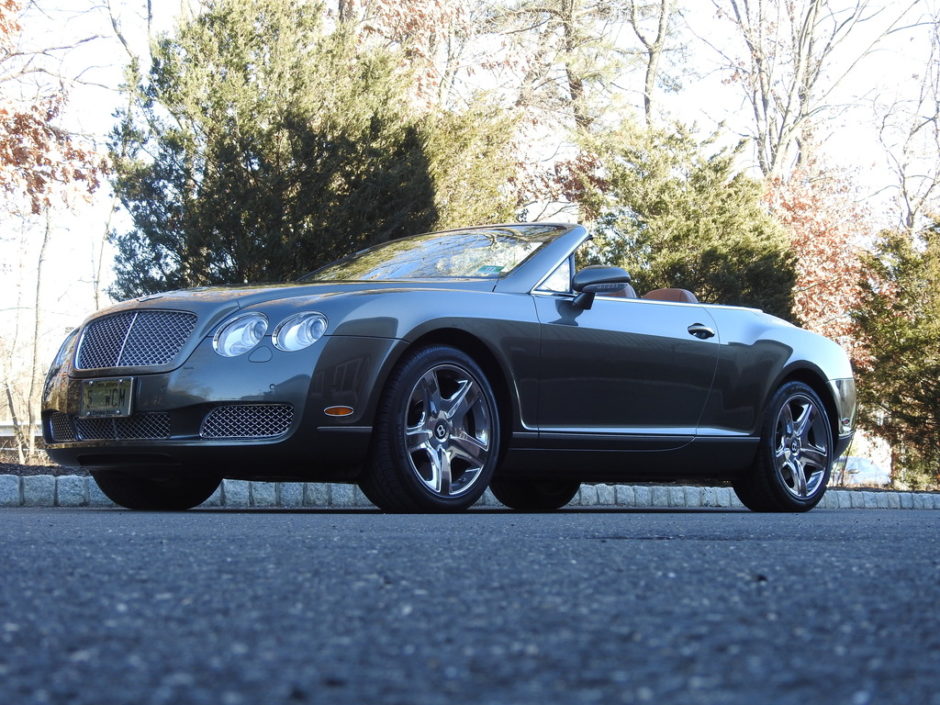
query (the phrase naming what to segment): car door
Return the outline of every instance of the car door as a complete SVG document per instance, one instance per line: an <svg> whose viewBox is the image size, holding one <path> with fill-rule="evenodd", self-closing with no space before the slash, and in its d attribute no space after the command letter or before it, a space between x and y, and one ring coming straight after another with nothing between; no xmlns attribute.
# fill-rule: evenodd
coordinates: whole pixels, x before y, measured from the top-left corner
<svg viewBox="0 0 940 705"><path fill-rule="evenodd" d="M591 448L635 450L664 450L683 446L693 438L712 385L719 354L719 337L714 321L702 305L597 296L590 310L577 307L571 295L544 291L533 293L541 329L538 417L540 444L543 448Z"/></svg>

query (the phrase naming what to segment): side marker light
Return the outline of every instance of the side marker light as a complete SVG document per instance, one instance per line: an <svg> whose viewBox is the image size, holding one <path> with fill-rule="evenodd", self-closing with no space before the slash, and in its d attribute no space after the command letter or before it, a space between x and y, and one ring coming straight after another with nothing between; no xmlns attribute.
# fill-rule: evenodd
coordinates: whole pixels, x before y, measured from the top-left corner
<svg viewBox="0 0 940 705"><path fill-rule="evenodd" d="M355 412L352 407L344 406L332 406L324 409L324 413L328 416L335 417L343 417L351 415Z"/></svg>

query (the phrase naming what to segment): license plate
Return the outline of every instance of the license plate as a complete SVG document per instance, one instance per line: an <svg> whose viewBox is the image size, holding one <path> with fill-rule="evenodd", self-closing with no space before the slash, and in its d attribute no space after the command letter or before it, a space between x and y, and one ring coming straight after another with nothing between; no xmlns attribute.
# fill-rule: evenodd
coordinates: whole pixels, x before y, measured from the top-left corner
<svg viewBox="0 0 940 705"><path fill-rule="evenodd" d="M133 377L87 380L82 381L79 417L83 418L106 417L128 417L131 413L131 406L133 382Z"/></svg>

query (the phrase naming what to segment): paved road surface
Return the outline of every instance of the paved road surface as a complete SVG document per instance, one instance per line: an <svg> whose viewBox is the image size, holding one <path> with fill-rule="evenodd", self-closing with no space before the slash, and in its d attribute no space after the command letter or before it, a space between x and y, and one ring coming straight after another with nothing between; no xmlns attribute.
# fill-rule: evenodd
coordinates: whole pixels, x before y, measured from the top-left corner
<svg viewBox="0 0 940 705"><path fill-rule="evenodd" d="M761 515L737 511L635 512L586 511L539 515L476 511L461 516L389 516L367 511L196 511L178 514L146 514L107 509L6 509L0 515L0 703L153 704L399 703L405 705L468 703L683 703L940 705L940 513L923 511L817 511L804 515Z"/></svg>

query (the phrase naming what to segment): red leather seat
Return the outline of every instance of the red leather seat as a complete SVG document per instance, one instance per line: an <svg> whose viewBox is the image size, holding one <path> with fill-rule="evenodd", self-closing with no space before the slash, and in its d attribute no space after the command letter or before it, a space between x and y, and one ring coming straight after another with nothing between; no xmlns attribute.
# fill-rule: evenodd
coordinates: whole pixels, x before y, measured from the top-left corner
<svg viewBox="0 0 940 705"><path fill-rule="evenodd" d="M641 297L650 300L655 300L684 303L698 303L697 297L691 292L687 290L678 288L660 288L648 292Z"/></svg>

